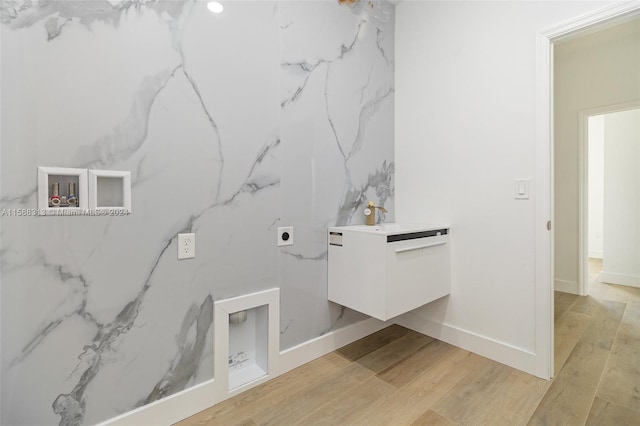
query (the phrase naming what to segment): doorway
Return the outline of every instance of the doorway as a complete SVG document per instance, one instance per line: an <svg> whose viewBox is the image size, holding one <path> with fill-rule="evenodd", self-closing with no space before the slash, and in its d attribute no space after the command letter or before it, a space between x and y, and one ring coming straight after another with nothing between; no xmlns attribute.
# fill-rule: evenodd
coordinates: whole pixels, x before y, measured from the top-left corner
<svg viewBox="0 0 640 426"><path fill-rule="evenodd" d="M640 96L640 68L638 50L640 46L640 19L636 18L618 23L608 22L606 27L581 35L568 38L554 44L554 211L555 221L554 264L555 269L554 284L555 290L583 296L587 294L588 280L588 184L588 151L587 147L588 125L596 116L628 109Z"/></svg>
<svg viewBox="0 0 640 426"><path fill-rule="evenodd" d="M580 114L580 179L579 197L580 221L579 244L583 247L580 251L581 258L579 263L581 268L579 294L588 296L590 283L597 276L599 282L640 287L640 167L640 100L628 103L585 111Z"/></svg>
<svg viewBox="0 0 640 426"><path fill-rule="evenodd" d="M558 107L555 103L554 87L562 84L553 73L557 65L553 54L561 44L575 38L590 35L615 25L635 19L640 15L640 4L636 2L621 2L604 8L540 32L537 37L537 120L536 181L537 187L536 210L536 303L537 309L536 352L540 354L540 363L538 367L542 377L554 377L554 355L556 343L554 339L554 291L557 280L556 270L562 263L556 261L557 256L564 254L562 249L559 254L555 242L566 236L562 218L557 217L557 172L556 163L558 159L555 141L559 138L553 123L558 120L554 115ZM574 248L573 265L565 269L574 271L572 284L577 295L579 284L578 273L582 273L583 269L578 267L579 257L576 252L583 247L577 243L578 228L577 187L578 162L574 154L574 168L567 173L576 177L574 189L570 192L574 206L573 229L567 228L576 234ZM602 102L601 105L620 103L621 101ZM572 128L576 134L580 127L576 125ZM577 134L573 139L577 145ZM585 110L584 106L578 110Z"/></svg>

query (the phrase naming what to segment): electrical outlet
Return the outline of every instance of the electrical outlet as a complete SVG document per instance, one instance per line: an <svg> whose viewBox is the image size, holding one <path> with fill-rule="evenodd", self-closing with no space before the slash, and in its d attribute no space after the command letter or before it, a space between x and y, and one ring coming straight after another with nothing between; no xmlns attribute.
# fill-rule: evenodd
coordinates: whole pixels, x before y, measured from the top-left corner
<svg viewBox="0 0 640 426"><path fill-rule="evenodd" d="M195 233L188 233L186 234L178 234L178 245L177 243L178 251L178 260L194 258L195 256Z"/></svg>
<svg viewBox="0 0 640 426"><path fill-rule="evenodd" d="M293 227L278 227L277 232L277 246L288 246L293 245Z"/></svg>

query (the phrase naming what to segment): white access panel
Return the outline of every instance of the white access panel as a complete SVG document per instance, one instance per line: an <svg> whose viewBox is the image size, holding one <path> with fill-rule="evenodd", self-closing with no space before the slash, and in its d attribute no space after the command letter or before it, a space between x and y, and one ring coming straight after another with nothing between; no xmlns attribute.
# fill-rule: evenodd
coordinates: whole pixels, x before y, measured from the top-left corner
<svg viewBox="0 0 640 426"><path fill-rule="evenodd" d="M214 334L215 338L214 369L218 398L221 401L260 384L278 375L279 333L279 287L218 301L214 305ZM240 324L231 324L230 316L241 311L247 311L246 320Z"/></svg>
<svg viewBox="0 0 640 426"><path fill-rule="evenodd" d="M449 294L450 290L450 269L449 226L383 224L376 226L357 226L335 227L329 229L328 292L328 299L334 302L382 320L387 320Z"/></svg>

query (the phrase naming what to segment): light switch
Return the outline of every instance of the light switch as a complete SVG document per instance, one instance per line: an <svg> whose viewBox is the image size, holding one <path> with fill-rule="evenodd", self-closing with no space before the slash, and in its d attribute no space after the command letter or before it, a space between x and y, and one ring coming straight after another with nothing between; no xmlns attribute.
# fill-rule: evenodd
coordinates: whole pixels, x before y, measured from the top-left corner
<svg viewBox="0 0 640 426"><path fill-rule="evenodd" d="M515 188L515 199L529 199L530 185L530 180L528 179L516 179Z"/></svg>

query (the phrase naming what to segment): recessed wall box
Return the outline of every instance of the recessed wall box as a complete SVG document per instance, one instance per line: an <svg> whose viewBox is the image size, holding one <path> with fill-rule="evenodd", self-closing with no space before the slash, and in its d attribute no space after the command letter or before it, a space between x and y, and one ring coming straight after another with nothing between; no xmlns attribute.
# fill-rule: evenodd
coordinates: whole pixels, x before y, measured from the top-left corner
<svg viewBox="0 0 640 426"><path fill-rule="evenodd" d="M103 210L119 210L131 212L131 173L126 171L89 170L89 192L90 196L89 203L89 208L96 211Z"/></svg>
<svg viewBox="0 0 640 426"><path fill-rule="evenodd" d="M375 226L360 225L328 228L328 299L339 304L384 321L419 307L449 294L450 290L450 267L449 228L445 226L434 226L391 224L383 224Z"/></svg>
<svg viewBox="0 0 640 426"><path fill-rule="evenodd" d="M216 301L214 311L215 318L214 323L216 341L214 359L214 375L222 400L248 389L278 375L279 337L279 288L272 289L228 299Z"/></svg>
<svg viewBox="0 0 640 426"><path fill-rule="evenodd" d="M38 167L38 208L48 214L59 214L64 215L65 211L71 215L75 212L83 209L87 209L88 205L87 180L87 169L49 167Z"/></svg>

